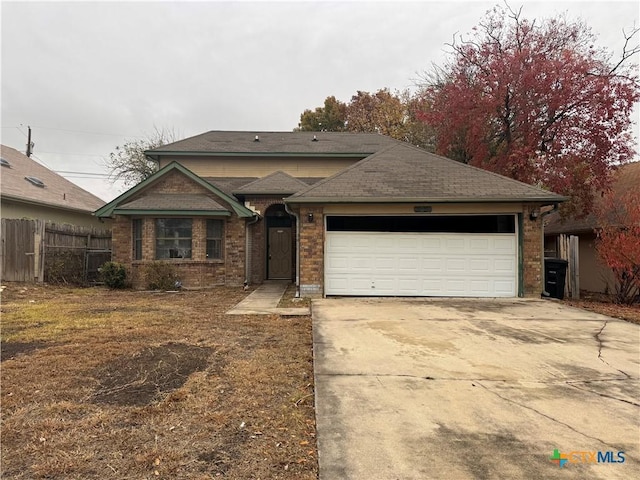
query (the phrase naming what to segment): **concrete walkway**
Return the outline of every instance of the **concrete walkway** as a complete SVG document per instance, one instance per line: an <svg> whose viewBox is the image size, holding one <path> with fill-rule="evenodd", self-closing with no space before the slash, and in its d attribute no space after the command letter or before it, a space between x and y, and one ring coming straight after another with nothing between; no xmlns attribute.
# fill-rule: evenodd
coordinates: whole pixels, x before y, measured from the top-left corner
<svg viewBox="0 0 640 480"><path fill-rule="evenodd" d="M232 315L262 315L275 314L283 316L294 316L309 315L311 310L307 307L285 308L278 308L278 304L290 283L287 281L267 281L259 287L238 304L226 313Z"/></svg>

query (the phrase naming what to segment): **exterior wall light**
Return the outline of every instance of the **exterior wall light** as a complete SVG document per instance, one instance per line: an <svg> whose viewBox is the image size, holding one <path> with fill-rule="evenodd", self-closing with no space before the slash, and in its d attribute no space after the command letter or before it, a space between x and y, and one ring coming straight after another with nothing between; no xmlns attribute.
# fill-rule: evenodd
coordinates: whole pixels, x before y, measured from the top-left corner
<svg viewBox="0 0 640 480"><path fill-rule="evenodd" d="M307 219L308 223L313 223L314 221L314 214L312 213L308 213L307 215Z"/></svg>

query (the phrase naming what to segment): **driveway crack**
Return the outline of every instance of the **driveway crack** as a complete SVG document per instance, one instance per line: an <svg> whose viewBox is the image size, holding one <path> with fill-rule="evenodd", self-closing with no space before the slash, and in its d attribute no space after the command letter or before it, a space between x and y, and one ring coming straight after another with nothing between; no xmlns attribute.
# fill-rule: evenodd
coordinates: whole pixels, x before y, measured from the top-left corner
<svg viewBox="0 0 640 480"><path fill-rule="evenodd" d="M600 336L601 336L604 330L608 324L610 320L605 320L602 326L598 332L594 336L594 337L598 343L598 359L606 365L611 368L619 372L629 379L632 377L625 372L621 370L614 367L605 360L602 355L603 346L603 342Z"/></svg>
<svg viewBox="0 0 640 480"><path fill-rule="evenodd" d="M604 445L608 446L610 448L614 448L614 446L610 445L601 439L587 434L578 430L572 426L555 418L527 405L518 402L514 400L508 398L488 388L484 385L479 382L477 384L488 392L493 394L499 398L505 401L513 404L531 411L553 422L564 426L574 432L585 437L599 442Z"/></svg>
<svg viewBox="0 0 640 480"><path fill-rule="evenodd" d="M578 390L590 393L595 394L601 397L615 400L635 406L640 407L640 404L635 402L617 397L603 393L591 390L587 388L580 388L576 382L564 382L569 386ZM584 384L590 382L580 382Z"/></svg>

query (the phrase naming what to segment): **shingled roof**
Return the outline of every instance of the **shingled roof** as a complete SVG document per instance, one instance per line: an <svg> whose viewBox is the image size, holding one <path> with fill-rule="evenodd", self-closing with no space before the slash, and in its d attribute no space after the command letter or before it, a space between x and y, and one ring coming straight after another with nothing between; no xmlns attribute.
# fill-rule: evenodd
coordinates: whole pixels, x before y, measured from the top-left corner
<svg viewBox="0 0 640 480"><path fill-rule="evenodd" d="M301 180L293 177L285 172L277 171L269 175L254 181L235 190L234 194L244 195L251 194L263 194L261 195L277 194L290 195L305 189L309 186Z"/></svg>
<svg viewBox="0 0 640 480"><path fill-rule="evenodd" d="M126 203L117 206L114 213L129 213L133 212L148 213L152 211L172 211L177 210L184 211L188 211L192 214L226 215L230 215L230 211L210 197L204 194L148 194Z"/></svg>
<svg viewBox="0 0 640 480"><path fill-rule="evenodd" d="M179 172L187 178L204 188L214 196L218 197L226 203L236 215L242 218L254 217L254 213L239 202L234 197L195 174L177 162L172 162L93 213L98 217L111 217L114 213L133 214L139 211L148 213L152 211L159 212L170 211L174 213L179 212L187 214L201 212L224 215L231 212L216 202L208 195L196 195L186 194L180 199L177 193L175 198L167 194L167 199L173 199L173 201L160 199L151 194L145 194L145 189L171 171ZM190 210L190 205L196 207L196 210ZM184 205L178 202L182 200L186 201ZM155 200L157 208L152 208ZM160 207L165 204L168 208Z"/></svg>
<svg viewBox="0 0 640 480"><path fill-rule="evenodd" d="M564 197L524 183L442 157L410 145L400 143L385 149L322 181L286 199L287 203L400 202L537 202L563 202Z"/></svg>
<svg viewBox="0 0 640 480"><path fill-rule="evenodd" d="M393 139L379 134L367 133L335 132L266 132L244 131L211 131L150 150L144 153L155 159L160 155L173 154L179 155L190 154L232 154L275 155L290 154L319 156L326 155L370 155L399 142Z"/></svg>
<svg viewBox="0 0 640 480"><path fill-rule="evenodd" d="M9 165L0 167L1 187L1 196L9 200L18 201L64 209L89 213L104 205L104 201L11 147L2 145L0 150L2 158L7 161ZM38 186L25 178L32 177L42 182L43 186Z"/></svg>

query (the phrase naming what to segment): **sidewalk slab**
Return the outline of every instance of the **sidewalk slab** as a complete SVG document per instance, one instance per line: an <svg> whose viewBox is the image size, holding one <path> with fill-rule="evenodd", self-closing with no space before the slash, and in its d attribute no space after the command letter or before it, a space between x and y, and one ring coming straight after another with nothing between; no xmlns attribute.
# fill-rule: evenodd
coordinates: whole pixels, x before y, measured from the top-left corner
<svg viewBox="0 0 640 480"><path fill-rule="evenodd" d="M301 316L310 314L310 309L306 307L278 308L278 304L290 283L286 282L270 281L272 282L266 282L260 286L243 300L226 313L230 315L266 315L275 314L283 316Z"/></svg>

